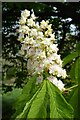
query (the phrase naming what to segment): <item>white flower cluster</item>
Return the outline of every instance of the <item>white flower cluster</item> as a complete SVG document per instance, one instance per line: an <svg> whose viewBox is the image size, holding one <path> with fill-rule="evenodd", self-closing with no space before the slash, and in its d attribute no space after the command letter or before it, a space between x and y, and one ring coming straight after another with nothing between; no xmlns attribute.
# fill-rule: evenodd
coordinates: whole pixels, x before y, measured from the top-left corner
<svg viewBox="0 0 80 120"><path fill-rule="evenodd" d="M31 12L27 10L23 10L21 14L21 18L19 22L19 31L18 29L19 35L18 39L22 44L21 51L19 51L23 54L26 53L25 56L27 59L27 64L28 74L34 75L32 74L37 74L40 76L37 78L38 82L41 82L44 78L43 73L46 71L48 74L47 78L45 78L49 80L54 84L61 90L65 89L64 88L64 85L62 81L58 79L62 78L66 78L66 72L62 67L62 61L60 57L61 56L57 54L58 48L57 49L57 44L55 44L55 37L52 28L51 29L52 24L49 24L49 21L42 20L40 23L36 21L37 17L34 14L34 12L30 13Z"/></svg>

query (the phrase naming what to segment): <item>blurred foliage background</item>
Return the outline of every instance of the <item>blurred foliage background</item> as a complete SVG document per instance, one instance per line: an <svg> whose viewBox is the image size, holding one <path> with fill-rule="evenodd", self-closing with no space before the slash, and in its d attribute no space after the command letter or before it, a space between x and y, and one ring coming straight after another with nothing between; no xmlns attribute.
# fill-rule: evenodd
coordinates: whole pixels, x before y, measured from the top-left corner
<svg viewBox="0 0 80 120"><path fill-rule="evenodd" d="M80 77L79 73L80 65L80 21L80 2L56 2L41 2L43 3L37 2L3 2L2 5L2 68L3 66L2 73L2 91L4 94L4 98L7 99L9 92L13 90L11 96L14 96L14 92L15 94L15 99L17 98L17 94L21 94L20 93L24 85L26 84L27 80L27 70L26 66L27 62L24 58L24 56L20 56L18 53L19 50L21 46L19 42L17 39L18 35L16 31L17 31L18 27L18 23L21 13L22 10L26 9L30 10L33 9L36 16L40 17L39 18L38 20L41 21L42 19L46 20L48 19L52 25L55 35L58 44L59 52L57 53L61 54L61 58L64 60L63 64L64 68L66 68L68 76L68 78L63 82L65 82L67 87L71 86L77 83ZM6 115L6 111L4 110L3 114ZM9 116L8 115L8 120L9 120ZM5 105L4 103L3 108ZM14 98L13 101L15 101Z"/></svg>

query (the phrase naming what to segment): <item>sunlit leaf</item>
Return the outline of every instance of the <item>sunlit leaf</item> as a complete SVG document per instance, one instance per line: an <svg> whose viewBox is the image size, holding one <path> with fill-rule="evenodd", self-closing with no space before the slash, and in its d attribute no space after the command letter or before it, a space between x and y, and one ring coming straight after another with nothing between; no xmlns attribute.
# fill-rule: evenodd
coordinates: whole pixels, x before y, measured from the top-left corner
<svg viewBox="0 0 80 120"><path fill-rule="evenodd" d="M28 118L46 118L46 111L47 113L46 108L47 107L46 104L47 106L46 102L47 104L46 98L46 94L47 90L46 86L46 82L45 80L42 88L36 97L31 106L30 110L28 114ZM35 112L34 113L34 111L35 111Z"/></svg>
<svg viewBox="0 0 80 120"><path fill-rule="evenodd" d="M69 118L73 118L73 110L71 106L70 107L70 103L69 105L66 100L64 98L58 89L58 88L48 81L47 80L48 89L50 97L50 118L64 118L62 119Z"/></svg>

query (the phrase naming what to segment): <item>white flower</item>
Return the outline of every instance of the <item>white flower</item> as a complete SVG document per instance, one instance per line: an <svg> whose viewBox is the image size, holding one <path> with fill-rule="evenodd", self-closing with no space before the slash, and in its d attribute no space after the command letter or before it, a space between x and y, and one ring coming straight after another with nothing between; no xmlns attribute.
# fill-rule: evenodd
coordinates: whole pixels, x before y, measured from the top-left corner
<svg viewBox="0 0 80 120"><path fill-rule="evenodd" d="M50 74L57 75L55 76L61 77L61 74L62 68L55 64L51 66L50 65L49 72Z"/></svg>
<svg viewBox="0 0 80 120"><path fill-rule="evenodd" d="M29 48L28 52L27 50L28 57L30 57L34 55L35 53L35 49L33 48Z"/></svg>
<svg viewBox="0 0 80 120"><path fill-rule="evenodd" d="M36 49L36 55L40 55L42 53L42 49Z"/></svg>
<svg viewBox="0 0 80 120"><path fill-rule="evenodd" d="M29 42L30 40L28 36L26 34L26 36L22 43L27 44L31 44Z"/></svg>
<svg viewBox="0 0 80 120"><path fill-rule="evenodd" d="M35 25L36 29L39 30L40 30L39 22L36 22Z"/></svg>
<svg viewBox="0 0 80 120"><path fill-rule="evenodd" d="M50 65L49 72L50 74L57 75L58 73L58 66L56 65L52 65L51 67Z"/></svg>
<svg viewBox="0 0 80 120"><path fill-rule="evenodd" d="M48 78L46 79L50 80L50 82L51 82L61 90L61 91L65 89L64 86L65 86L62 81L57 79L57 78L53 76L46 77Z"/></svg>
<svg viewBox="0 0 80 120"><path fill-rule="evenodd" d="M38 34L38 39L40 36L40 38L44 36L43 34L44 33L39 31Z"/></svg>
<svg viewBox="0 0 80 120"><path fill-rule="evenodd" d="M30 47L35 46L36 43L33 37L28 38L30 37L26 35L26 36L23 42L25 44L30 45Z"/></svg>
<svg viewBox="0 0 80 120"><path fill-rule="evenodd" d="M52 24L50 24L46 27L49 29L51 29Z"/></svg>
<svg viewBox="0 0 80 120"><path fill-rule="evenodd" d="M19 25L20 23L21 25L26 23L26 19L23 15L19 21Z"/></svg>
<svg viewBox="0 0 80 120"><path fill-rule="evenodd" d="M53 52L57 52L58 51L57 44L51 44L50 47L49 51Z"/></svg>
<svg viewBox="0 0 80 120"><path fill-rule="evenodd" d="M35 54L36 58L40 58L41 59L46 58L45 51L44 51L41 49L36 49L36 50Z"/></svg>
<svg viewBox="0 0 80 120"><path fill-rule="evenodd" d="M39 74L43 72L44 65L39 63L36 65L38 66L34 65L36 66L35 69L36 73Z"/></svg>
<svg viewBox="0 0 80 120"><path fill-rule="evenodd" d="M21 17L25 17L26 18L30 16L30 11L29 11L25 9L23 12L22 10Z"/></svg>
<svg viewBox="0 0 80 120"><path fill-rule="evenodd" d="M62 60L60 59L56 59L56 63L61 67L62 67Z"/></svg>
<svg viewBox="0 0 80 120"><path fill-rule="evenodd" d="M65 69L61 71L61 75L64 80L67 76L66 71L66 70Z"/></svg>
<svg viewBox="0 0 80 120"><path fill-rule="evenodd" d="M31 27L35 26L35 23L32 18L31 18L27 20L27 25Z"/></svg>
<svg viewBox="0 0 80 120"><path fill-rule="evenodd" d="M18 37L18 39L21 43L22 42L24 38L24 34L22 33L20 33Z"/></svg>
<svg viewBox="0 0 80 120"><path fill-rule="evenodd" d="M37 18L34 13L34 11L31 15L31 18L34 20Z"/></svg>
<svg viewBox="0 0 80 120"><path fill-rule="evenodd" d="M48 20L46 21L42 20L40 26L43 30L44 29L48 27L49 20L48 22Z"/></svg>
<svg viewBox="0 0 80 120"><path fill-rule="evenodd" d="M21 17L21 18L19 22L21 24L25 24L26 22L27 17L31 16L30 15L30 11L26 10L24 10L23 12L22 10Z"/></svg>
<svg viewBox="0 0 80 120"><path fill-rule="evenodd" d="M48 29L45 33L46 36L50 36L51 33L52 35L52 29Z"/></svg>
<svg viewBox="0 0 80 120"><path fill-rule="evenodd" d="M40 43L46 46L50 45L51 43L51 42L49 38L43 38L43 41Z"/></svg>
<svg viewBox="0 0 80 120"><path fill-rule="evenodd" d="M29 28L29 27L25 25L21 25L23 26L20 26L18 31L24 33L25 34L29 34L30 29Z"/></svg>
<svg viewBox="0 0 80 120"><path fill-rule="evenodd" d="M51 82L57 86L57 81L58 81L56 77L52 76L47 77L48 81L49 79L50 81Z"/></svg>
<svg viewBox="0 0 80 120"><path fill-rule="evenodd" d="M59 55L55 53L52 55L54 56L54 60L60 60L60 55Z"/></svg>
<svg viewBox="0 0 80 120"><path fill-rule="evenodd" d="M44 58L44 63L45 67L48 66L50 66L51 60L50 62L48 58L46 58L45 60Z"/></svg>
<svg viewBox="0 0 80 120"><path fill-rule="evenodd" d="M30 59L28 59L27 62L27 66L28 74L33 75L34 73L34 65L33 67L34 62Z"/></svg>
<svg viewBox="0 0 80 120"><path fill-rule="evenodd" d="M22 44L21 50L25 50L24 51L28 49L26 44Z"/></svg>
<svg viewBox="0 0 80 120"><path fill-rule="evenodd" d="M53 41L55 41L55 38L54 34L50 34L50 39Z"/></svg>
<svg viewBox="0 0 80 120"><path fill-rule="evenodd" d="M61 80L59 80L58 83L57 87L61 90L61 91L65 89L64 86L65 86Z"/></svg>
<svg viewBox="0 0 80 120"><path fill-rule="evenodd" d="M46 58L45 51L43 51L40 56L40 59Z"/></svg>
<svg viewBox="0 0 80 120"><path fill-rule="evenodd" d="M37 77L37 81L36 84L41 83L43 79L43 75L39 75L41 76Z"/></svg>
<svg viewBox="0 0 80 120"><path fill-rule="evenodd" d="M35 36L36 38L37 34L37 30L32 28L30 34L30 36Z"/></svg>
<svg viewBox="0 0 80 120"><path fill-rule="evenodd" d="M47 69L49 69L50 65L51 65L48 59L46 57L43 61L44 67Z"/></svg>

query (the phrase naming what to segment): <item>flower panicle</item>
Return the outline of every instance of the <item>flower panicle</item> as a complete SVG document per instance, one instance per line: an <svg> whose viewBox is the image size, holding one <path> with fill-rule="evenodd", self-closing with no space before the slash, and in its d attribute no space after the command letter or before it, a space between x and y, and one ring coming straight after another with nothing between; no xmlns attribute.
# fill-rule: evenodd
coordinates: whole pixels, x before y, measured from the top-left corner
<svg viewBox="0 0 80 120"><path fill-rule="evenodd" d="M24 51L26 51L26 55L25 56L27 60L27 64L28 74L35 75L33 74L38 74L37 82L40 83L43 79L43 74L46 69L49 75L47 78L49 80L54 84L61 90L63 90L64 89L64 85L62 81L59 79L65 79L67 75L66 74L66 70L62 68L62 61L60 57L61 56L57 54L58 50L57 44L55 43L56 41L54 33L52 27L51 29L52 24L49 24L49 23L48 19L47 21L43 20L39 23L40 22L36 21L37 17L35 15L33 9L31 15L29 10L25 10L23 11L22 11L20 20L19 25L19 31L18 29L19 35L18 39L22 44L23 42L20 52L22 54L24 54Z"/></svg>

